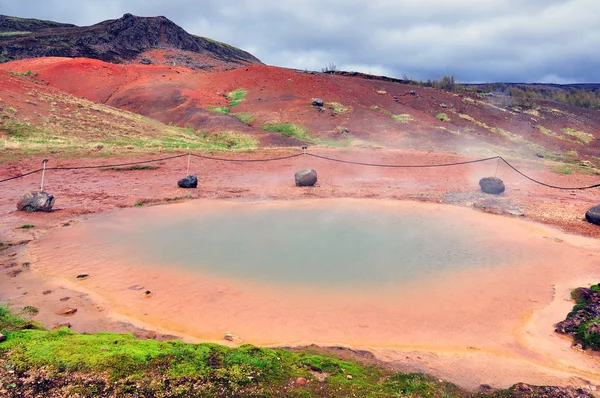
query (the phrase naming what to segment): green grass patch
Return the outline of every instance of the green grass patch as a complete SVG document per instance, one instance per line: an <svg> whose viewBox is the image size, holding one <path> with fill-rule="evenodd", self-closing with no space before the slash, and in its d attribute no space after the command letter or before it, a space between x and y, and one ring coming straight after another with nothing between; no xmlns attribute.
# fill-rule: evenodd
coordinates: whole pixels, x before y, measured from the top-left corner
<svg viewBox="0 0 600 398"><path fill-rule="evenodd" d="M310 135L307 129L299 124L287 123L278 123L276 124L266 124L259 127L262 129L268 131L280 133L304 141L316 144L334 147L348 147L353 141L353 137L347 134L344 135L344 139L339 141L324 139Z"/></svg>
<svg viewBox="0 0 600 398"><path fill-rule="evenodd" d="M30 315L35 315L39 313L39 309L36 307L30 305L23 307L23 312Z"/></svg>
<svg viewBox="0 0 600 398"><path fill-rule="evenodd" d="M573 129L574 128L564 128L560 130L566 135L574 138L580 143L583 145L587 145L593 142L595 138L593 134L587 133Z"/></svg>
<svg viewBox="0 0 600 398"><path fill-rule="evenodd" d="M412 116L408 114L400 114L396 115L391 115L391 118L396 121L398 121L404 123L408 123L413 120Z"/></svg>
<svg viewBox="0 0 600 398"><path fill-rule="evenodd" d="M315 137L310 136L307 129L299 124L287 123L280 123L276 124L265 124L259 127L267 131L275 132L296 138L300 140L311 142L315 142Z"/></svg>
<svg viewBox="0 0 600 398"><path fill-rule="evenodd" d="M238 119L243 123L249 125L255 120L255 117L253 113L249 112L241 112L237 113L234 113L230 115Z"/></svg>
<svg viewBox="0 0 600 398"><path fill-rule="evenodd" d="M350 108L343 105L337 102L325 102L327 103L323 104L331 110L337 115L345 113L350 111Z"/></svg>
<svg viewBox="0 0 600 398"><path fill-rule="evenodd" d="M31 229L35 227L34 225L29 224L25 224L17 228L20 229Z"/></svg>
<svg viewBox="0 0 600 398"><path fill-rule="evenodd" d="M22 36L31 34L31 32L27 31L14 31L12 32L0 32L0 37L1 37Z"/></svg>
<svg viewBox="0 0 600 398"><path fill-rule="evenodd" d="M135 202L133 206L136 207L142 207L145 203L145 202L141 200L136 202Z"/></svg>
<svg viewBox="0 0 600 398"><path fill-rule="evenodd" d="M450 121L450 119L446 113L439 113L435 115L435 118L441 121L445 122Z"/></svg>
<svg viewBox="0 0 600 398"><path fill-rule="evenodd" d="M230 111L229 107L225 106L207 106L207 109L214 112L223 114L227 115Z"/></svg>
<svg viewBox="0 0 600 398"><path fill-rule="evenodd" d="M248 92L248 90L240 89L239 89L229 92L226 97L230 100L229 106L232 107L239 105L244 99Z"/></svg>
<svg viewBox="0 0 600 398"><path fill-rule="evenodd" d="M383 108L379 106L373 105L374 106L370 106L370 108L371 110L380 112L388 116L392 113Z"/></svg>
<svg viewBox="0 0 600 398"><path fill-rule="evenodd" d="M35 77L39 74L36 72L35 73L30 70L25 71L27 72L19 72L11 71L10 74L14 76L25 77Z"/></svg>

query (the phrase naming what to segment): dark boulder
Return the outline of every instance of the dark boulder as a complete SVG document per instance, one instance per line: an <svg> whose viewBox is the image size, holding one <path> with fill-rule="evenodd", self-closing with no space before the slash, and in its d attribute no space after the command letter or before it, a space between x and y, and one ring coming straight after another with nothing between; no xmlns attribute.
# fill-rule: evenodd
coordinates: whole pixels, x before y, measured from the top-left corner
<svg viewBox="0 0 600 398"><path fill-rule="evenodd" d="M6 336L0 333L0 342L2 342L6 340Z"/></svg>
<svg viewBox="0 0 600 398"><path fill-rule="evenodd" d="M590 223L598 225L600 225L600 205L596 205L588 210L585 215L586 220Z"/></svg>
<svg viewBox="0 0 600 398"><path fill-rule="evenodd" d="M178 186L182 188L197 188L198 182L197 176L195 175L189 175L178 181Z"/></svg>
<svg viewBox="0 0 600 398"><path fill-rule="evenodd" d="M21 211L21 210L30 211L42 211L47 212L51 211L55 200L54 196L45 192L28 192L23 195L19 200L17 204L17 209Z"/></svg>
<svg viewBox="0 0 600 398"><path fill-rule="evenodd" d="M295 173L295 182L296 186L314 186L317 181L317 172L313 169L304 169Z"/></svg>
<svg viewBox="0 0 600 398"><path fill-rule="evenodd" d="M502 180L498 178L494 177L485 177L487 178L482 178L479 182L481 189L484 193L493 194L502 194L505 190L505 186Z"/></svg>
<svg viewBox="0 0 600 398"><path fill-rule="evenodd" d="M313 106L322 107L324 105L324 101L322 99L318 98L313 98L312 100L312 104Z"/></svg>

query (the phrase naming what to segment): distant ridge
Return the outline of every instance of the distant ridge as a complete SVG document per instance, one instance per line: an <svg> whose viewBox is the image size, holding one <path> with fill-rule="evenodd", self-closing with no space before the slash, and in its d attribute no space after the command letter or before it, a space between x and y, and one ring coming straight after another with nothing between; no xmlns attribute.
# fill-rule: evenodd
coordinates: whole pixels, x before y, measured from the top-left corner
<svg viewBox="0 0 600 398"><path fill-rule="evenodd" d="M165 17L139 17L126 13L122 18L104 21L91 26L79 27L74 25L34 19L26 19L0 15L0 62L47 56L70 57L86 57L114 63L124 63L134 61L146 51L155 49L174 50L192 53L219 61L229 66L237 66L262 62L249 53L229 45L206 38L192 35ZM167 60L143 60L147 63L168 63ZM192 64L191 67L203 68L202 63Z"/></svg>

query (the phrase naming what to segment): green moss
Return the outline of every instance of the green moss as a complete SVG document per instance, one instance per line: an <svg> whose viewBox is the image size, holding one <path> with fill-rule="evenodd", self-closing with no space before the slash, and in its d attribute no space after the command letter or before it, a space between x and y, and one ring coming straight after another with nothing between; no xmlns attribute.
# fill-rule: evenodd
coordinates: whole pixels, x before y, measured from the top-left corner
<svg viewBox="0 0 600 398"><path fill-rule="evenodd" d="M214 112L224 114L229 114L230 109L226 106L218 107L220 106L207 106L207 109Z"/></svg>
<svg viewBox="0 0 600 398"><path fill-rule="evenodd" d="M25 224L17 228L20 229L30 229L34 228L34 225L29 224Z"/></svg>
<svg viewBox="0 0 600 398"><path fill-rule="evenodd" d="M342 114L347 112L351 109L337 102L326 102L324 105L334 112L334 114Z"/></svg>
<svg viewBox="0 0 600 398"><path fill-rule="evenodd" d="M593 142L595 138L593 134L587 133L571 128L564 128L560 130L565 134L574 138L580 143L583 145L585 145L589 144Z"/></svg>
<svg viewBox="0 0 600 398"><path fill-rule="evenodd" d="M439 120L445 122L450 121L450 119L447 114L443 113L439 113L434 116Z"/></svg>
<svg viewBox="0 0 600 398"><path fill-rule="evenodd" d="M303 141L314 142L315 138L309 135L307 129L302 126L298 124L288 123L279 123L275 124L265 124L259 127L267 131L275 132L296 138Z"/></svg>
<svg viewBox="0 0 600 398"><path fill-rule="evenodd" d="M244 99L248 92L248 90L240 89L238 89L228 93L226 97L230 100L230 104L229 102L230 107L233 107L239 105Z"/></svg>
<svg viewBox="0 0 600 398"><path fill-rule="evenodd" d="M400 114L398 115L391 115L391 117L393 120L405 123L408 123L413 120L412 116L408 114Z"/></svg>
<svg viewBox="0 0 600 398"><path fill-rule="evenodd" d="M578 340L582 343L583 348L590 348L594 350L600 350L600 333L592 329L595 325L597 330L597 328L600 324L600 318L595 318L591 320L580 324L577 331L577 336Z"/></svg>

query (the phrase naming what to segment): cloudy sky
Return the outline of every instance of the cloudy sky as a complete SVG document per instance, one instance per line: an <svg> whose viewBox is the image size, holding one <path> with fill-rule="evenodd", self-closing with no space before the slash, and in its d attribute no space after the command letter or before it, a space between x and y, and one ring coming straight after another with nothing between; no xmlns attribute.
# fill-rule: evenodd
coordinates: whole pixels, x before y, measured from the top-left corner
<svg viewBox="0 0 600 398"><path fill-rule="evenodd" d="M44 19L86 25L120 17L126 12L142 16L164 15L191 33L229 43L252 53L267 64L318 71L332 62L340 69L399 77L408 76L418 79L439 78L450 73L462 82L510 81L515 82L600 82L600 0L76 0L0 0L0 14Z"/></svg>

